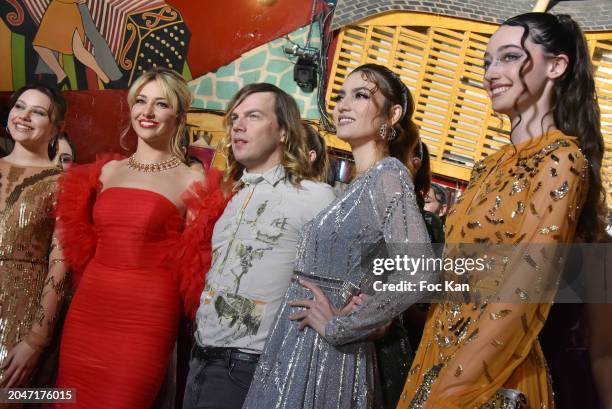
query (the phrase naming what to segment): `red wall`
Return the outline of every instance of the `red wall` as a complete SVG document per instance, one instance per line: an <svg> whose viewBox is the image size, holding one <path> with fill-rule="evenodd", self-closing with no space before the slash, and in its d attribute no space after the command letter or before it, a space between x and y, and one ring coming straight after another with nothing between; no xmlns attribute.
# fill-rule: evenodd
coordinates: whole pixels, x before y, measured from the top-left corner
<svg viewBox="0 0 612 409"><path fill-rule="evenodd" d="M94 160L96 154L103 152L117 152L125 154L129 153L120 146L120 136L124 129L129 126L129 117L130 111L127 102L127 90L108 90L104 91L77 91L64 93L68 103L68 112L66 120L66 131L74 141L78 162L88 162ZM131 133L125 137L128 148L135 148L135 135Z"/></svg>
<svg viewBox="0 0 612 409"><path fill-rule="evenodd" d="M216 69L231 62L245 52L270 41L283 36L309 23L311 14L312 0L279 0L271 6L260 5L257 0L224 0L220 1L212 0L201 1L185 0L169 0L168 3L180 11L191 32L188 60L194 78Z"/></svg>
<svg viewBox="0 0 612 409"><path fill-rule="evenodd" d="M69 91L63 93L68 103L68 111L66 121L66 131L74 143L78 163L84 163L93 161L97 154L105 152L116 152L124 154L130 153L121 148L119 140L121 132L129 123L129 107L126 100L127 90L106 90L104 91ZM135 135L131 132L126 138L127 146L133 149L135 145ZM0 103L6 105L11 93L2 92L0 96Z"/></svg>

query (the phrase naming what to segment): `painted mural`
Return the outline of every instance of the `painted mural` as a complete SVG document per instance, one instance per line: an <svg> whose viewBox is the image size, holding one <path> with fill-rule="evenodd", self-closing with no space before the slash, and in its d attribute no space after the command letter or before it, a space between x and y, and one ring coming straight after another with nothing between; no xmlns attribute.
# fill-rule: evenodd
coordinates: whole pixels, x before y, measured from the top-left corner
<svg viewBox="0 0 612 409"><path fill-rule="evenodd" d="M0 91L10 91L35 80L51 84L60 84L64 90L93 90L126 88L141 71L154 66L168 66L183 74L188 80L210 72L231 62L246 52L283 36L310 22L312 0L287 0L272 2L263 2L252 0L197 1L191 0L0 0L0 82Z"/></svg>
<svg viewBox="0 0 612 409"><path fill-rule="evenodd" d="M126 88L143 71L156 66L164 66L174 69L190 80L191 76L186 59L190 41L190 31L179 11L162 0L2 0L0 4L0 60L4 62L0 68L0 91L14 90L25 84L36 80L51 84L55 83L62 89L107 89Z"/></svg>
<svg viewBox="0 0 612 409"><path fill-rule="evenodd" d="M226 107L233 95L244 85L256 82L267 82L276 85L294 97L300 108L302 117L309 119L320 119L317 107L317 92L306 93L299 89L293 78L293 57L286 54L285 49L296 46L306 46L309 29L307 25L287 35L255 48L245 53L237 59L213 72L204 75L190 82L190 86L195 97L192 107L205 109L222 110ZM312 27L310 47L316 48L320 46L318 24L314 23Z"/></svg>

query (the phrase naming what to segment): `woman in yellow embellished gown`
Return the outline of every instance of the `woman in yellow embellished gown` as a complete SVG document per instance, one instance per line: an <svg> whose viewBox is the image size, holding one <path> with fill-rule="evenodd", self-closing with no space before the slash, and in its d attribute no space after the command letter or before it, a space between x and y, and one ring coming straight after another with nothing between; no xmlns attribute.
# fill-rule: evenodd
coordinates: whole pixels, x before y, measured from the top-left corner
<svg viewBox="0 0 612 409"><path fill-rule="evenodd" d="M60 169L50 160L51 146L55 146L54 139L60 130L66 110L65 100L58 92L42 85L33 85L24 87L12 95L7 127L15 143L15 147L9 155L0 160L0 388L11 387L27 387L39 366L44 349L51 341L55 319L60 308L67 278L61 252L54 237L54 224L53 208ZM8 405L13 409L20 406Z"/></svg>
<svg viewBox="0 0 612 409"><path fill-rule="evenodd" d="M398 409L413 408L552 408L554 404L546 366L537 338L548 314L561 270L562 244L574 242L579 236L582 241L595 241L603 231L602 216L605 208L600 173L603 149L593 75L586 42L578 25L568 16L559 16L543 13L528 13L507 20L490 39L485 56L485 85L495 111L509 116L512 125L511 144L475 164L468 187L448 216L446 228L446 255L451 257L461 250L460 243L477 246L479 257L488 252L492 274L464 277L472 286L468 302L450 294L430 312L418 350L398 405Z"/></svg>

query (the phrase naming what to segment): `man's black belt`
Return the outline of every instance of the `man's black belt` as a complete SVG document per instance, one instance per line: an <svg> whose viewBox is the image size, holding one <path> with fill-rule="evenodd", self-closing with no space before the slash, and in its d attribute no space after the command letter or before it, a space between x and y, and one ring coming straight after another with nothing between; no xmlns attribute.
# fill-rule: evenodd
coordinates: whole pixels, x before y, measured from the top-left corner
<svg viewBox="0 0 612 409"><path fill-rule="evenodd" d="M257 363L260 355L243 352L235 348L209 347L203 347L196 345L193 352L194 357L204 360L231 360L254 363Z"/></svg>

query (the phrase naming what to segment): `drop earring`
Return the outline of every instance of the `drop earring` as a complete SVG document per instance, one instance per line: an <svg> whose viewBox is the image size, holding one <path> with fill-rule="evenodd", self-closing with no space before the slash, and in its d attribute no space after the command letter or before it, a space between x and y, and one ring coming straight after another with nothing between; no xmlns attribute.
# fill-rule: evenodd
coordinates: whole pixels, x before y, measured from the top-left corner
<svg viewBox="0 0 612 409"><path fill-rule="evenodd" d="M391 130L390 134L388 138L389 143L390 142L396 139L397 135L398 134L396 129L392 127Z"/></svg>
<svg viewBox="0 0 612 409"><path fill-rule="evenodd" d="M386 137L387 131L387 125L388 124L384 123L380 126L379 130L379 134L382 140L383 138L383 141Z"/></svg>

